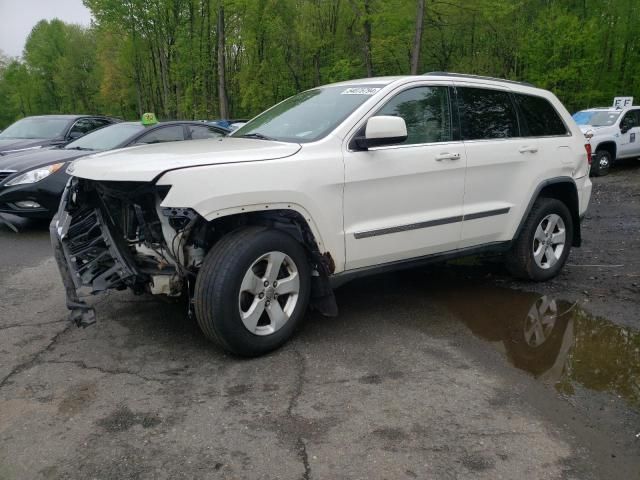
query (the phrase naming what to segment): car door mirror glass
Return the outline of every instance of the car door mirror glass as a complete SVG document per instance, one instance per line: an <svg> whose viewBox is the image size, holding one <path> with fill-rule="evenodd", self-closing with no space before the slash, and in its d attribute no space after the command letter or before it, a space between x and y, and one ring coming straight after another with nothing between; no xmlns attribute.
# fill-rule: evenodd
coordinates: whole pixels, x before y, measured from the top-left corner
<svg viewBox="0 0 640 480"><path fill-rule="evenodd" d="M407 129L406 124L403 118L395 116L373 116L367 122L364 132L364 136L360 136L356 138L356 144L363 149L380 146L391 145L402 143L407 140Z"/></svg>

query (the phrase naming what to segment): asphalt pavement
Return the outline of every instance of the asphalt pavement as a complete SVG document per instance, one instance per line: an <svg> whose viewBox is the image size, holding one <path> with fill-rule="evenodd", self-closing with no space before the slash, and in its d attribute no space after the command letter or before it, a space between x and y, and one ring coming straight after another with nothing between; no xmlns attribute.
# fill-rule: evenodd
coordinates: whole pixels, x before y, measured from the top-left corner
<svg viewBox="0 0 640 480"><path fill-rule="evenodd" d="M638 256L628 253L639 244L640 169L633 163L607 177L595 180L594 209L585 222L585 247L572 255L565 273L551 283L531 285L511 281L496 258L471 259L354 281L337 291L340 316L329 319L310 313L292 341L272 354L253 360L234 358L205 340L182 303L117 291L95 299L99 323L84 330L67 324L63 288L51 255L46 224L20 223L18 235L0 224L0 480L44 479L478 479L640 479L640 320L637 290ZM627 198L627 212L612 208L622 197ZM603 253L606 245L622 246Z"/></svg>

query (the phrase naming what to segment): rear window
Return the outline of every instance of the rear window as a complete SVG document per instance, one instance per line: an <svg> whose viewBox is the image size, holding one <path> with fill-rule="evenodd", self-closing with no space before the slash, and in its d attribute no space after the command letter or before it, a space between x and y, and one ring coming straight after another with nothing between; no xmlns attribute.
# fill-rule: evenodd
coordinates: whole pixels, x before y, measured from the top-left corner
<svg viewBox="0 0 640 480"><path fill-rule="evenodd" d="M515 94L515 98L520 111L522 123L523 136L553 136L566 135L567 131L566 126L555 109L548 100L541 97L521 94Z"/></svg>
<svg viewBox="0 0 640 480"><path fill-rule="evenodd" d="M457 90L462 136L464 140L507 138L520 136L516 112L509 93L502 91L476 88L458 87Z"/></svg>

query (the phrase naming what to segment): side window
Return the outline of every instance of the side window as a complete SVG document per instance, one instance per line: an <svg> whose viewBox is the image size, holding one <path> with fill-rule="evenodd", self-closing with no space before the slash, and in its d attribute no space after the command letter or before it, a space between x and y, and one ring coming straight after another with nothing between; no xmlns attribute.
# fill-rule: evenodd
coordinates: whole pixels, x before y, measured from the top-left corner
<svg viewBox="0 0 640 480"><path fill-rule="evenodd" d="M459 87L457 89L462 136L464 140L490 139L515 137L520 136L516 113L509 93L504 91L477 88Z"/></svg>
<svg viewBox="0 0 640 480"><path fill-rule="evenodd" d="M113 122L111 122L105 119L99 118L94 118L90 120L92 120L94 124L94 129L101 128L105 126L109 125Z"/></svg>
<svg viewBox="0 0 640 480"><path fill-rule="evenodd" d="M218 138L224 136L221 132L217 130L212 127L203 125L204 126L191 125L187 126L189 133L190 137L194 140L199 139L203 139Z"/></svg>
<svg viewBox="0 0 640 480"><path fill-rule="evenodd" d="M621 121L621 127L628 129L640 126L640 110L632 110L627 112L624 117Z"/></svg>
<svg viewBox="0 0 640 480"><path fill-rule="evenodd" d="M515 98L519 108L523 122L523 136L553 136L566 135L567 131L566 127L556 110L549 101L541 97L521 94L515 94Z"/></svg>
<svg viewBox="0 0 640 480"><path fill-rule="evenodd" d="M397 116L401 117L406 121L408 137L404 144L417 144L452 141L451 120L448 87L416 87L399 93L377 112L376 116L384 115Z"/></svg>
<svg viewBox="0 0 640 480"><path fill-rule="evenodd" d="M178 141L184 140L184 133L182 125L175 125L172 126L157 128L141 137L136 143L139 144L147 144L167 142Z"/></svg>
<svg viewBox="0 0 640 480"><path fill-rule="evenodd" d="M76 121L69 132L69 136L72 138L78 138L84 135L94 129L95 127L92 119L87 118L83 118Z"/></svg>

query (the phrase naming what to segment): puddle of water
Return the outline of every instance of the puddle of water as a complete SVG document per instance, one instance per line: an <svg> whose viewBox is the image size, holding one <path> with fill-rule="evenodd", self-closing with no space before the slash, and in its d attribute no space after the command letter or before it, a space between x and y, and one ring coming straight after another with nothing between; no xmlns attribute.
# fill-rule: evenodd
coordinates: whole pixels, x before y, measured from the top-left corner
<svg viewBox="0 0 640 480"><path fill-rule="evenodd" d="M623 398L633 407L640 407L640 332L617 325L603 318L593 316L577 305L548 296L493 287L475 287L462 289L444 289L435 296L453 313L462 320L475 335L491 342L504 353L513 365L530 373L539 380L552 384L562 394L573 395L576 384L594 391L611 393Z"/></svg>

